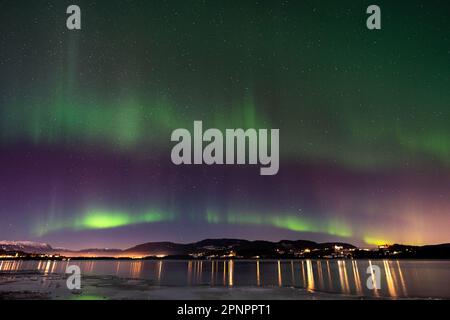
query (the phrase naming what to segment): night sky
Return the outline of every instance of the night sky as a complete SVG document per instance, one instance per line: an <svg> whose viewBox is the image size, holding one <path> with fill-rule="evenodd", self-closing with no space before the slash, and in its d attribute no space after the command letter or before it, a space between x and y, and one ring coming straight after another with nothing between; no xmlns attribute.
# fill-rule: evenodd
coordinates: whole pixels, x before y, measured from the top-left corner
<svg viewBox="0 0 450 320"><path fill-rule="evenodd" d="M450 242L450 1L354 1L267 1L225 0L193 1L119 0L102 1L62 0L48 1L0 0L0 240L34 240L68 248L97 247L124 248L147 241L191 242L207 238L230 237L267 240L304 239L319 241L345 241L360 245L392 243L428 244ZM193 129L193 120L202 120L204 128L280 128L280 172L274 176L259 176L259 166L175 166L170 159L172 131L178 128ZM66 7L78 3L82 12L82 31L69 31L66 27ZM370 31L366 28L366 7L378 3L382 12L382 30Z"/></svg>

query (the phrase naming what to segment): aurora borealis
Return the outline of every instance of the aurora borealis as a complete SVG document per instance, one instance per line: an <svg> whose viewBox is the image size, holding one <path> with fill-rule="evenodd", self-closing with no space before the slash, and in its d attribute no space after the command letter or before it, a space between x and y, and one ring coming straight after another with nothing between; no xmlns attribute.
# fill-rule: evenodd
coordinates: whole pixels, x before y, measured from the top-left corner
<svg viewBox="0 0 450 320"><path fill-rule="evenodd" d="M97 247L124 248L147 241L189 242L212 238L340 240L363 246L391 242L427 244L449 242L450 216L450 3L446 1L340 1L240 1L214 0L42 1L6 0L0 2L0 239L41 241L68 248ZM172 130L191 127L199 119L209 128L280 128L280 170L276 176L260 176L258 166L174 166L170 159ZM82 31L68 31L65 26L67 5L77 3L82 9ZM365 27L366 7L374 2L382 8L382 30L370 31Z"/></svg>

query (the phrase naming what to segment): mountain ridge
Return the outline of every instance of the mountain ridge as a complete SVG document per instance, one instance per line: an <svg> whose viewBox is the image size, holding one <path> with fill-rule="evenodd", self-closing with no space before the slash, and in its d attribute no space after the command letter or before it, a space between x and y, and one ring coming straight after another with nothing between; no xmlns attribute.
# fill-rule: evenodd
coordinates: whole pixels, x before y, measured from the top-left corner
<svg viewBox="0 0 450 320"><path fill-rule="evenodd" d="M275 255L287 255L307 251L323 251L331 252L337 248L341 251L360 250L352 244L341 242L328 242L320 243L308 240L281 240L277 242L258 240L250 240L226 238L218 238L216 239L205 239L200 241L189 243L178 243L166 241L142 243L126 249L102 248L92 248L77 250L72 250L60 248L53 248L50 244L30 241L0 241L0 251L9 252L22 252L30 254L44 254L55 255L57 254L69 257L139 257L162 256L195 256L200 257L209 255L226 256L231 255L247 257L259 256L262 257L272 257ZM394 244L389 246L387 250L396 251L409 251L421 252L425 251L435 253L446 252L450 251L450 243L442 244L417 246Z"/></svg>

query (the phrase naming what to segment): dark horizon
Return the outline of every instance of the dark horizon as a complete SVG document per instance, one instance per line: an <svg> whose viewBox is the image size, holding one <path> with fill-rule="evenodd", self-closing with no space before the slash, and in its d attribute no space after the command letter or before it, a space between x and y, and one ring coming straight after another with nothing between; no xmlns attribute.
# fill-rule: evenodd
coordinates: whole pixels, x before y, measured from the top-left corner
<svg viewBox="0 0 450 320"><path fill-rule="evenodd" d="M407 243L387 243L378 246L374 245L359 246L354 244L354 243L342 241L329 241L319 242L304 238L294 239L267 240L257 239L231 238L218 237L214 238L206 238L199 240L186 242L158 241L149 241L137 243L133 245L120 248L118 247L104 247L88 246L76 248L72 248L64 246L56 246L51 243L43 242L38 242L26 240L6 240L4 239L0 240L0 246L6 243L25 243L29 242L32 243L49 245L52 249L57 250L61 249L68 250L75 252L79 252L89 250L115 250L126 251L137 246L148 244L168 243L180 245L188 245L208 241L217 241L230 240L253 242L266 242L271 243L294 242L311 242L322 245L325 244L344 244L353 246L359 249L373 249L382 246L391 246L396 245L418 247L450 245L450 242L438 243L429 243L420 245L416 245Z"/></svg>

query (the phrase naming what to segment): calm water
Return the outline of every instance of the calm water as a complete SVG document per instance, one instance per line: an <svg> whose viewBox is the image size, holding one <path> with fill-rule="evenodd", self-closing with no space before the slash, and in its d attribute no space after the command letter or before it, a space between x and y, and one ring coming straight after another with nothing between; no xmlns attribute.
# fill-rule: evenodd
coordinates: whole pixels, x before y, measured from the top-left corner
<svg viewBox="0 0 450 320"><path fill-rule="evenodd" d="M378 260L303 260L237 261L150 261L70 261L71 265L75 264L80 266L83 275L99 276L110 275L126 278L144 279L153 281L155 285L170 286L216 286L237 287L241 286L268 287L291 287L304 288L311 291L348 294L369 297L450 298L450 261L439 261L405 260L396 261ZM45 274L56 273L64 273L69 262L63 261L0 261L0 271L18 272L23 271L39 271ZM367 286L367 279L372 280L369 265L380 267L380 290L370 290Z"/></svg>

